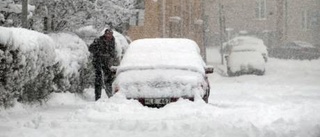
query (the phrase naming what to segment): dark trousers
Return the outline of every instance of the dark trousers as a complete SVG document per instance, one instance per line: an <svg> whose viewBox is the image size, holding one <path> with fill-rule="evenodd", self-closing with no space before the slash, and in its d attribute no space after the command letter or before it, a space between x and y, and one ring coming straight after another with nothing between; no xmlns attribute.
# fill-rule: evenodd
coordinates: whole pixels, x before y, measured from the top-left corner
<svg viewBox="0 0 320 137"><path fill-rule="evenodd" d="M109 98L112 96L112 90L113 74L111 72L110 67L109 69L107 61L99 61L95 60L97 61L93 63L93 65L95 69L95 100L98 100L101 96L101 92L103 84L104 82L105 86L105 89L106 93Z"/></svg>

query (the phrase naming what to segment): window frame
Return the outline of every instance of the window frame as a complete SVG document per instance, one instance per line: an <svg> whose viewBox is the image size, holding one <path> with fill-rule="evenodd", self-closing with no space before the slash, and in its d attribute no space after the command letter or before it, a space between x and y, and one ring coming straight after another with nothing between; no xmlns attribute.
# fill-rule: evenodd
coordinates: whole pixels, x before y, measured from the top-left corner
<svg viewBox="0 0 320 137"><path fill-rule="evenodd" d="M255 18L258 20L266 20L267 18L267 0L258 0L254 1L256 2L255 14Z"/></svg>

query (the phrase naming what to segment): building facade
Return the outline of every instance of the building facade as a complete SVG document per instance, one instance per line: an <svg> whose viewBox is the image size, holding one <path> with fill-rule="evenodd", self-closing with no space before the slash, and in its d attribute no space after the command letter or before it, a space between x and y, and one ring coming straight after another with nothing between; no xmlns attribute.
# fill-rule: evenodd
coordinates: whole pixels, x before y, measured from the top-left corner
<svg viewBox="0 0 320 137"><path fill-rule="evenodd" d="M320 28L320 0L240 0L206 0L205 2L206 16L208 16L209 27L207 36L210 40L210 44L213 46L217 46L222 43L219 41L226 41L229 39L239 35L254 35L263 39L267 46L271 47L274 46L279 46L290 41L305 41L315 45L320 44L320 34L319 36Z"/></svg>
<svg viewBox="0 0 320 137"><path fill-rule="evenodd" d="M204 36L203 5L202 0L144 0L140 2L144 5L141 11L137 14L135 18L130 20L130 25L127 35L133 40L144 38L188 38L193 40L197 42L201 50L201 54L205 59Z"/></svg>

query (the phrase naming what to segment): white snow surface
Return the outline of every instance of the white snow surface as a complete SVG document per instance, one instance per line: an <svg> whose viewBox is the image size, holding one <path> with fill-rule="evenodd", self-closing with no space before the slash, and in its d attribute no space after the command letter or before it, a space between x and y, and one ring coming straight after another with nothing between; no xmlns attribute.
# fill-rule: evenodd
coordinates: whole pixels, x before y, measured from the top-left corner
<svg viewBox="0 0 320 137"><path fill-rule="evenodd" d="M128 100L121 94L117 94L109 100L104 93L102 99L96 102L94 100L94 89L89 89L85 90L84 98L70 93L60 93L52 94L52 98L48 102L42 106L32 106L16 103L15 107L6 110L0 109L0 137L32 137L36 136L47 137L116 137L143 137L147 136L164 137L236 137L320 137L320 60L305 61L293 60L282 60L270 58L265 76L246 75L238 77L225 77L223 73L225 66L219 64L220 59L218 50L214 49L208 49L208 61L215 66L215 73L208 76L211 84L211 93L208 105L202 101L193 102L182 99L175 103L171 103L161 109L144 107L135 100Z"/></svg>

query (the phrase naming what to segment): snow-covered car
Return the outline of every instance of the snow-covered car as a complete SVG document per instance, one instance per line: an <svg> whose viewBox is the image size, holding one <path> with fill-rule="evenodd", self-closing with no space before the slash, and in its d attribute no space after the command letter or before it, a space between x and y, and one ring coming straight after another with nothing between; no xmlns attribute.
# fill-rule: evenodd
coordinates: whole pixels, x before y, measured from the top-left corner
<svg viewBox="0 0 320 137"><path fill-rule="evenodd" d="M243 74L249 74L264 75L265 71L265 65L268 60L268 54L267 47L266 47L261 39L249 36L239 36L241 37L236 37L224 44L223 53L227 63L227 72L229 76L237 76Z"/></svg>
<svg viewBox="0 0 320 137"><path fill-rule="evenodd" d="M236 37L223 44L223 48L222 50L224 55L227 56L233 51L233 47L241 46L242 47L246 49L254 50L258 52L260 52L263 57L266 63L268 60L268 52L267 48L264 43L263 40L252 36L238 36L240 37Z"/></svg>
<svg viewBox="0 0 320 137"><path fill-rule="evenodd" d="M136 99L144 105L149 106L161 107L171 102L174 102L181 98L193 100L198 99L202 99L207 103L210 92L210 87L206 74L213 72L213 67L207 66L201 57L199 48L195 41L187 39L163 38L155 38L153 39L142 39L133 41L129 46L119 66L116 67L116 77L113 83L113 93L122 93L129 99Z"/></svg>
<svg viewBox="0 0 320 137"><path fill-rule="evenodd" d="M274 47L271 49L269 49L269 51L272 56L276 58L287 59L298 59L302 60L309 59L309 60L314 59L318 59L320 56L320 49L309 43L304 41L290 41L292 42L288 42L282 46Z"/></svg>

